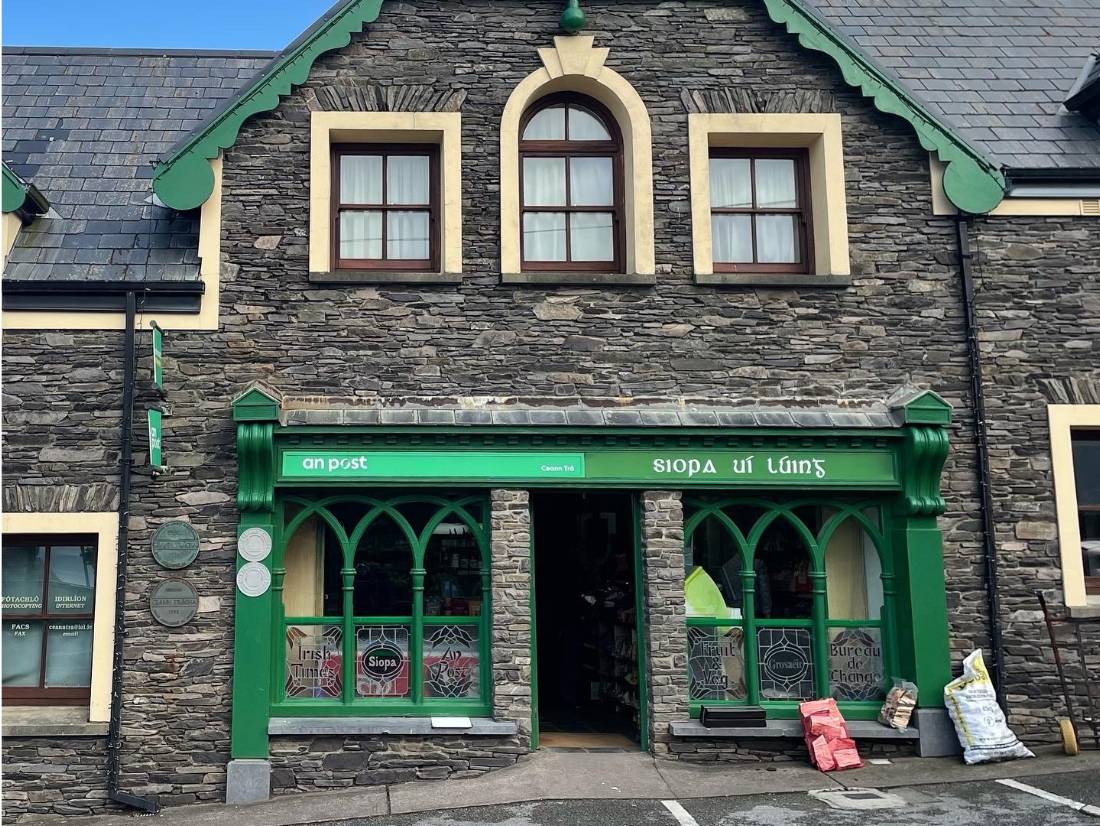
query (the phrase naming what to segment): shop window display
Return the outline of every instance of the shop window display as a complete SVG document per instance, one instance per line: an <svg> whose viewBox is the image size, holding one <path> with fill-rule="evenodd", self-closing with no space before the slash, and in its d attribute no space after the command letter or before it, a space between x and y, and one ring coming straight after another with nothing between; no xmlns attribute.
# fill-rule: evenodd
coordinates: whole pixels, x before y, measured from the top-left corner
<svg viewBox="0 0 1100 826"><path fill-rule="evenodd" d="M488 571L486 510L478 497L452 499L424 494L388 498L339 496L314 501L290 496L283 504L285 531L281 621L285 642L283 703L317 702L329 706L345 706L349 714L384 708L395 714L487 713L487 631L485 627Z"/></svg>
<svg viewBox="0 0 1100 826"><path fill-rule="evenodd" d="M877 505L821 501L792 503L729 499L723 501L689 500L685 528L685 598L688 628L689 689L691 702L762 703L805 700L825 695L849 701L877 701L882 695L888 664L884 648L887 613L882 585L883 532Z"/></svg>

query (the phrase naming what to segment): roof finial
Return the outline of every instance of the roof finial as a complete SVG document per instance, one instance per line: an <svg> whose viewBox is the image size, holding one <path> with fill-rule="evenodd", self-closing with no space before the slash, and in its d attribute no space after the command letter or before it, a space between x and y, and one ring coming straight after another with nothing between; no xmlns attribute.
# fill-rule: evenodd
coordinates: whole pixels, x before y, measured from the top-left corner
<svg viewBox="0 0 1100 826"><path fill-rule="evenodd" d="M561 15L560 22L561 28L570 34L574 34L579 31L584 27L586 20L585 12L579 7L579 0L567 0L566 7Z"/></svg>

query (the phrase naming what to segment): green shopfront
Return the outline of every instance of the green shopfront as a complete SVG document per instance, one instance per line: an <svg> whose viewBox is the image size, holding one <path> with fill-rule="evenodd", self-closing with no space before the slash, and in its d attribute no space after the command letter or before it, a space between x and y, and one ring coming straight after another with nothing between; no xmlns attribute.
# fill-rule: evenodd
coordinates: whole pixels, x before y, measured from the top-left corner
<svg viewBox="0 0 1100 826"><path fill-rule="evenodd" d="M441 737L477 750L477 735L508 743L517 752L537 748L548 717L547 639L567 635L536 601L569 603L569 579L622 577L615 598L600 596L625 632L614 637L619 703L627 705L622 732L641 748L672 757L708 735L697 722L702 705L763 708L770 726L795 718L800 700L832 696L850 721L873 720L892 677L915 681L927 713L939 713L949 666L938 480L948 451L949 407L933 392L901 391L875 410L779 411L615 409L602 411L310 408L256 386L234 402L240 474L232 741L234 764L267 760L280 736L323 733L402 737L422 744ZM545 523L578 518L589 501L611 528L547 548ZM622 543L622 558L591 573L578 570L612 541ZM536 589L536 578L555 564L566 564L566 576ZM569 632L579 652L588 641L582 624ZM591 703L612 703L592 678Z"/></svg>

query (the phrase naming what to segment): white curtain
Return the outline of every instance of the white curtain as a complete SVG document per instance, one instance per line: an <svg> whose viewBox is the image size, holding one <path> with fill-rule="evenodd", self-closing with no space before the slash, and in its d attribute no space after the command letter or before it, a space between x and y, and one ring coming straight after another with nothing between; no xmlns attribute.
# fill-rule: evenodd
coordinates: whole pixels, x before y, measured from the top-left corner
<svg viewBox="0 0 1100 826"><path fill-rule="evenodd" d="M565 107L557 106L544 109L536 113L529 121L522 136L522 140L565 140Z"/></svg>
<svg viewBox="0 0 1100 826"><path fill-rule="evenodd" d="M424 260L430 258L429 227L429 213L422 211L392 211L387 214L387 259Z"/></svg>
<svg viewBox="0 0 1100 826"><path fill-rule="evenodd" d="M612 159L608 157L572 157L569 162L569 170L571 205L578 206L609 206L613 204L614 193L613 188L613 172Z"/></svg>
<svg viewBox="0 0 1100 826"><path fill-rule="evenodd" d="M523 159L523 185L525 206L566 206L566 162L564 158L547 158L529 157Z"/></svg>
<svg viewBox="0 0 1100 826"><path fill-rule="evenodd" d="M339 217L340 223L339 233L340 237L340 259L380 259L382 255L382 212L375 212L346 210L341 212Z"/></svg>
<svg viewBox="0 0 1100 826"><path fill-rule="evenodd" d="M758 214L756 218L757 260L762 263L793 263L799 261L799 253L796 240L794 215L770 215Z"/></svg>
<svg viewBox="0 0 1100 826"><path fill-rule="evenodd" d="M583 212L570 214L570 227L571 261L611 261L614 257L613 228L612 213Z"/></svg>
<svg viewBox="0 0 1100 826"><path fill-rule="evenodd" d="M380 204L382 197L382 156L345 155L340 157L340 202L351 204Z"/></svg>
<svg viewBox="0 0 1100 826"><path fill-rule="evenodd" d="M712 214L712 238L713 260L720 263L739 263L752 261L752 216L739 214L718 214Z"/></svg>
<svg viewBox="0 0 1100 826"><path fill-rule="evenodd" d="M528 212L524 214L523 225L523 255L526 260L535 261L564 261L566 257L565 213Z"/></svg>
<svg viewBox="0 0 1100 826"><path fill-rule="evenodd" d="M711 205L715 208L750 208L752 204L751 191L750 160L738 158L712 158L710 162L710 179Z"/></svg>
<svg viewBox="0 0 1100 826"><path fill-rule="evenodd" d="M570 107L569 114L569 129L568 139L572 141L611 141L610 135L600 120L583 110Z"/></svg>
<svg viewBox="0 0 1100 826"><path fill-rule="evenodd" d="M795 170L794 161L790 159L757 159L755 163L757 208L793 208L797 206L795 187Z"/></svg>
<svg viewBox="0 0 1100 826"><path fill-rule="evenodd" d="M428 205L430 198L429 171L429 158L425 156L390 156L387 160L387 202L392 205Z"/></svg>

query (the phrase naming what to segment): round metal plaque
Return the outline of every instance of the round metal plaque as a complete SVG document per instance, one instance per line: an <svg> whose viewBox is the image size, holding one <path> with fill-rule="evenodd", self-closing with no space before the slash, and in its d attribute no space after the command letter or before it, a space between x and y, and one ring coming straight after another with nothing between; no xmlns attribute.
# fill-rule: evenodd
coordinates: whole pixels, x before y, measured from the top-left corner
<svg viewBox="0 0 1100 826"><path fill-rule="evenodd" d="M243 558L250 562L258 562L264 560L270 554L272 547L272 537L264 528L254 527L243 531L237 542L238 551Z"/></svg>
<svg viewBox="0 0 1100 826"><path fill-rule="evenodd" d="M257 597L266 593L271 584L271 575L269 570L262 564L258 562L248 562L237 572L236 583L238 588L244 596Z"/></svg>
<svg viewBox="0 0 1100 826"><path fill-rule="evenodd" d="M179 627L191 621L197 615L199 600L196 591L189 583L181 579L167 579L156 585L150 597L150 610L153 617L160 624L170 627Z"/></svg>
<svg viewBox="0 0 1100 826"><path fill-rule="evenodd" d="M155 532L152 539L152 553L155 560L164 568L175 570L185 568L195 560L199 551L199 535L191 525L181 520L174 520L162 524Z"/></svg>

